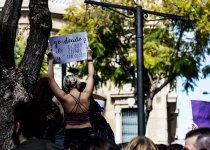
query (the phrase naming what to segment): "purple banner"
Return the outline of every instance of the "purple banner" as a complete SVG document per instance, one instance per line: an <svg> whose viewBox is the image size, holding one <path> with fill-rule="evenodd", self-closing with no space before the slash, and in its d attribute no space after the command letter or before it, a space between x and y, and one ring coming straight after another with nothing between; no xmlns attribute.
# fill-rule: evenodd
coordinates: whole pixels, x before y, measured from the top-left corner
<svg viewBox="0 0 210 150"><path fill-rule="evenodd" d="M198 100L191 100L192 110L193 122L199 127L210 127L210 102L206 101Z"/></svg>

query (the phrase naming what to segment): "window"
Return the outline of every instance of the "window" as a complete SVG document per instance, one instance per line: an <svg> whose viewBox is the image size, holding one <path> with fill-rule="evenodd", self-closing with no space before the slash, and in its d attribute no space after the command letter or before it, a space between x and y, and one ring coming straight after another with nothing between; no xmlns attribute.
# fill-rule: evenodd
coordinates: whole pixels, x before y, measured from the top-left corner
<svg viewBox="0 0 210 150"><path fill-rule="evenodd" d="M138 110L135 108L132 108L128 109L122 109L122 142L128 142L133 138L137 136L138 136L138 123L137 119L138 120L137 116L138 114Z"/></svg>

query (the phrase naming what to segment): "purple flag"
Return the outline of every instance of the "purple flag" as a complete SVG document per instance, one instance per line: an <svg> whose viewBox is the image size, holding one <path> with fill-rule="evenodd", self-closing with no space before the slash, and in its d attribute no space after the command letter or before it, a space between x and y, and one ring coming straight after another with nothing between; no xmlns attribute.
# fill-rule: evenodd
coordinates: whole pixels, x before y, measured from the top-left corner
<svg viewBox="0 0 210 150"><path fill-rule="evenodd" d="M206 101L196 100L191 100L192 109L193 121L198 127L210 127L210 102Z"/></svg>

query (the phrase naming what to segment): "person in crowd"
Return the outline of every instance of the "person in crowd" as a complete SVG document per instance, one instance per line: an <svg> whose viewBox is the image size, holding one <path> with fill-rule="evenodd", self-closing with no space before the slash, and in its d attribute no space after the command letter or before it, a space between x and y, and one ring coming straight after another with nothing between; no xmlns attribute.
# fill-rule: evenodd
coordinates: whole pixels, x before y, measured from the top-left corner
<svg viewBox="0 0 210 150"><path fill-rule="evenodd" d="M126 142L117 144L119 146L120 150L125 150L126 147L128 143L129 142Z"/></svg>
<svg viewBox="0 0 210 150"><path fill-rule="evenodd" d="M96 100L95 102L94 96L92 95L90 100L90 104L89 111L90 122L92 126L94 131L94 135L96 136L100 136L101 137L106 138L115 142L114 137L114 133L111 128L109 124L106 120L104 116L102 114L104 108L101 108L101 107ZM78 90L81 92L85 89L86 85L86 83L84 82L80 82L78 85Z"/></svg>
<svg viewBox="0 0 210 150"><path fill-rule="evenodd" d="M35 85L33 94L34 100L40 104L40 105L46 112L47 117L46 130L44 138L51 140L54 144L56 134L60 129L62 127L64 114L63 113L63 109L60 103L54 96L54 94L49 84L48 79L47 77L40 77Z"/></svg>
<svg viewBox="0 0 210 150"><path fill-rule="evenodd" d="M138 136L134 138L127 144L127 145L125 149L128 150L157 150L157 148L155 144L154 144L152 140L144 136Z"/></svg>
<svg viewBox="0 0 210 150"><path fill-rule="evenodd" d="M112 141L106 138L94 136L89 138L77 149L80 150L120 150L120 147Z"/></svg>
<svg viewBox="0 0 210 150"><path fill-rule="evenodd" d="M21 101L16 103L13 107L14 123L14 128L12 138L16 146L13 150L60 150L60 148L58 147L50 141L49 140L45 140L43 139L45 131L46 119L46 114L45 112L39 104L35 101L31 101L25 102Z"/></svg>
<svg viewBox="0 0 210 150"><path fill-rule="evenodd" d="M198 138L197 138L195 146L196 150L210 150L210 136L198 136Z"/></svg>
<svg viewBox="0 0 210 150"><path fill-rule="evenodd" d="M158 150L166 150L168 146L165 144L155 144Z"/></svg>
<svg viewBox="0 0 210 150"><path fill-rule="evenodd" d="M185 137L185 142L184 149L189 150L197 150L196 146L199 145L201 146L203 144L199 143L205 139L205 138L202 140L203 137L210 137L210 128L198 128L193 130L192 130L187 133Z"/></svg>
<svg viewBox="0 0 210 150"><path fill-rule="evenodd" d="M180 144L174 143L175 144L170 144L167 146L167 150L183 150L183 148L184 146Z"/></svg>
<svg viewBox="0 0 210 150"><path fill-rule="evenodd" d="M56 82L54 78L54 72L53 65L54 59L52 51L48 53L48 80L52 90L54 93L56 97L61 103L64 109L65 119L65 134L64 145L65 149L69 149L73 150L77 148L81 143L83 141L87 138L93 134L93 132L91 124L89 118L89 114L90 98L92 95L94 84L94 67L92 57L92 50L88 49L87 51L88 71L88 77L86 81L86 85L85 89L81 92L79 91L77 87L77 83L78 79L76 75L72 74L65 76L63 82L63 86L64 90L61 89Z"/></svg>

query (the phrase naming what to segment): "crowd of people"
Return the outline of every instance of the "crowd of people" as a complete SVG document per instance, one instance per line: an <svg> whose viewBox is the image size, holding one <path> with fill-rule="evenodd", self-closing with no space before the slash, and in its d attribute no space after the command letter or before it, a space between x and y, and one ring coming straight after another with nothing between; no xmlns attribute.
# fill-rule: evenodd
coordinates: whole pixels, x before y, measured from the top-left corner
<svg viewBox="0 0 210 150"><path fill-rule="evenodd" d="M116 144L114 140L114 134L109 125L101 115L100 106L95 102L92 94L94 86L94 68L92 56L92 50L88 49L87 51L88 75L86 82L79 82L77 76L74 74L67 75L63 81L63 89L59 87L54 78L53 63L54 61L52 52L48 54L48 77L44 78L40 78L34 88L33 99L27 102L18 102L13 106L14 126L12 138L15 145L14 150L180 150L184 149L189 150L206 150L210 149L210 128L196 128L186 134L185 143L184 145L178 144L172 144L168 145L160 144L155 144L152 140L145 136L139 136L135 137L130 141L126 143ZM101 129L97 128L97 118L104 123L105 128Z"/></svg>
<svg viewBox="0 0 210 150"><path fill-rule="evenodd" d="M183 150L181 149L190 150L210 150L210 128L198 128L187 133L185 140L185 145L175 144L166 145L162 144L156 144L150 139L144 136L137 136L127 143L117 144L113 141L105 137L93 135L86 138L78 143L78 140L75 144L79 145L67 148L63 148L51 141L50 142L51 138L45 136L46 132L47 116L46 112L40 104L39 102L35 101L30 101L26 102L19 102L13 107L14 121L14 129L12 138L16 146L13 150L60 150L64 149L73 150ZM71 135L74 136L74 134Z"/></svg>

